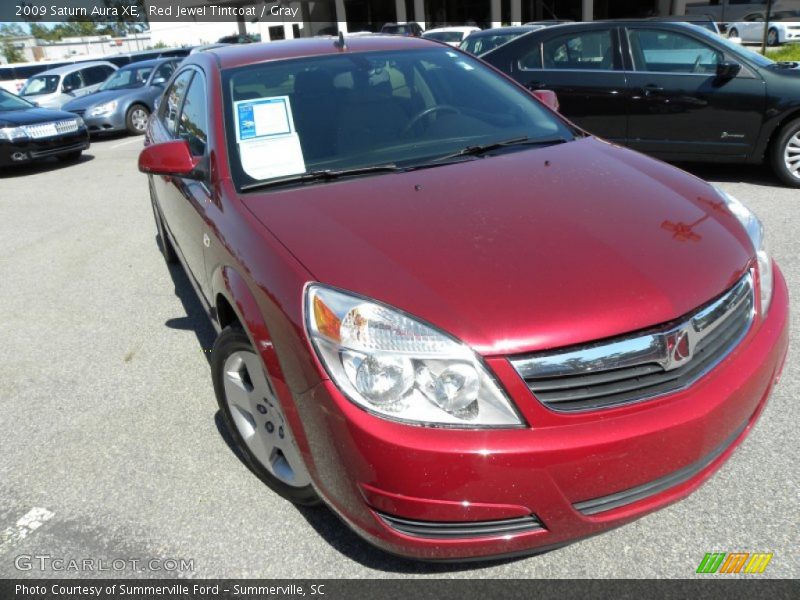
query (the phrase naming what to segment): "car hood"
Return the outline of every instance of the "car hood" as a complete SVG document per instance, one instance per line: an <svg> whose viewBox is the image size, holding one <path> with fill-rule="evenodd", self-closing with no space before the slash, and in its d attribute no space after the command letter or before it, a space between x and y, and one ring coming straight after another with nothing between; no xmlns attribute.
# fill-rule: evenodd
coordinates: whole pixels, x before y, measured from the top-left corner
<svg viewBox="0 0 800 600"><path fill-rule="evenodd" d="M244 195L245 206L298 258L318 281L369 296L411 313L460 338L485 356L552 348L609 337L670 321L704 304L731 286L749 265L753 251L746 233L709 184L666 164L590 137L570 143L523 151L425 170Z"/></svg>
<svg viewBox="0 0 800 600"><path fill-rule="evenodd" d="M10 111L0 111L0 127L10 127L45 122L55 121L65 119L74 119L76 115L60 110L55 110L43 108L32 108Z"/></svg>
<svg viewBox="0 0 800 600"><path fill-rule="evenodd" d="M62 107L67 110L87 109L103 103L115 100L120 101L128 95L135 96L141 96L146 88L136 88L132 89L112 90L98 91L72 100Z"/></svg>

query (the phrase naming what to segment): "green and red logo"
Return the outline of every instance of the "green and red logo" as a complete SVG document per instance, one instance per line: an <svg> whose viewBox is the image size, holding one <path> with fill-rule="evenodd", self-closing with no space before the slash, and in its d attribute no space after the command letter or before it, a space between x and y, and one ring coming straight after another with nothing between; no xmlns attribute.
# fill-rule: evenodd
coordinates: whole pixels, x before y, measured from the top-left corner
<svg viewBox="0 0 800 600"><path fill-rule="evenodd" d="M696 570L697 573L708 574L722 573L729 574L736 574L740 573L751 574L759 574L764 572L767 566L773 557L773 553L706 553Z"/></svg>

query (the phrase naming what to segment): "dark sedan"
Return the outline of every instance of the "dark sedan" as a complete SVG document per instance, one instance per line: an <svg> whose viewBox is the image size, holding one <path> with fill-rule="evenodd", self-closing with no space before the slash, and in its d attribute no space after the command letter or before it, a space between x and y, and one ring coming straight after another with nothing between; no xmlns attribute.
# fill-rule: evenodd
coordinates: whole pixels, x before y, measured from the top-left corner
<svg viewBox="0 0 800 600"><path fill-rule="evenodd" d="M757 163L768 161L785 184L800 188L800 71L796 63L778 63L691 24L649 21L581 23L561 25L528 34L480 57L531 89L551 89L558 94L562 113L594 134L667 160Z"/></svg>
<svg viewBox="0 0 800 600"><path fill-rule="evenodd" d="M134 135L144 134L149 116L154 108L155 101L163 91L165 83L170 78L181 59L170 58L144 61L138 62L119 69L96 92L72 101L64 105L63 109L83 117L91 133L126 131Z"/></svg>
<svg viewBox="0 0 800 600"><path fill-rule="evenodd" d="M81 118L63 111L40 108L29 102L0 88L0 166L5 166L25 163L37 159L53 156L66 161L77 160L83 151L90 146L88 130Z"/></svg>

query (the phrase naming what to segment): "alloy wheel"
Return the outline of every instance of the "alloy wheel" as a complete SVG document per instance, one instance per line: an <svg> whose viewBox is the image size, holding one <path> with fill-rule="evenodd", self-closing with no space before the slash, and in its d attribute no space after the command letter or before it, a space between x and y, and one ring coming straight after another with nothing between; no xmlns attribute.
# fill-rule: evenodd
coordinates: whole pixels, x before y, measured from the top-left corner
<svg viewBox="0 0 800 600"><path fill-rule="evenodd" d="M784 150L784 159L786 167L793 177L800 179L800 130L795 135L788 140Z"/></svg>
<svg viewBox="0 0 800 600"><path fill-rule="evenodd" d="M131 114L131 123L136 130L142 132L146 130L148 119L148 115L147 111L142 108L135 108Z"/></svg>
<svg viewBox="0 0 800 600"><path fill-rule="evenodd" d="M269 473L288 486L299 488L309 485L311 480L278 400L275 396L273 389L267 380L259 359L254 352L238 351L233 353L226 359L223 370L223 378L225 399L237 431L251 452Z"/></svg>

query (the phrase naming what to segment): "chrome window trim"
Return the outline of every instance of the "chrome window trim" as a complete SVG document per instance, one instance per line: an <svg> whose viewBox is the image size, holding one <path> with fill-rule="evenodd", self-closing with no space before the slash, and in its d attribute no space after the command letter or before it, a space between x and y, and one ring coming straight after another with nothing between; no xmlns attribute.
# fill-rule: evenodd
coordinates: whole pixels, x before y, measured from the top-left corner
<svg viewBox="0 0 800 600"><path fill-rule="evenodd" d="M622 406L677 392L690 386L722 362L750 331L756 312L754 274L750 269L737 283L720 297L683 318L678 324L651 330L608 341L517 358L510 358L509 362L530 388L529 380L608 373L615 370L648 365L654 367L658 365L665 371L673 370L690 364L695 355L695 349L702 340L710 335L747 300L751 300L747 323L725 352L721 353L702 370L683 385L665 392L648 393L644 389L641 397L603 407L574 408L567 410L559 410L557 402L540 402L546 407L557 412L578 413ZM689 357L676 357L675 345L684 335L688 340Z"/></svg>

